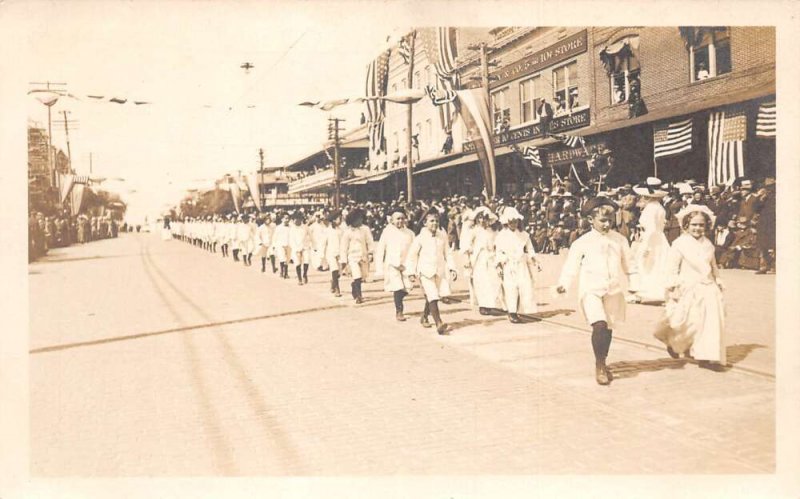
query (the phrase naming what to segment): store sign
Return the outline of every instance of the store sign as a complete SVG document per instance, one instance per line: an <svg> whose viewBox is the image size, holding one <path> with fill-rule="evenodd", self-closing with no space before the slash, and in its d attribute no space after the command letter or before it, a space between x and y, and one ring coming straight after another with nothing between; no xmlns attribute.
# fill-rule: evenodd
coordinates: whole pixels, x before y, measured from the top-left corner
<svg viewBox="0 0 800 499"><path fill-rule="evenodd" d="M493 134L493 146L497 147L543 137L542 127L540 123L536 123L497 134ZM550 123L550 132L555 133L560 133L585 126L590 124L590 109L586 108L571 115L560 116L552 119ZM463 151L467 153L475 152L476 148L472 141L465 141L462 145Z"/></svg>
<svg viewBox="0 0 800 499"><path fill-rule="evenodd" d="M594 144L589 144L585 147L568 148L554 151L548 151L546 155L547 165L550 166L554 166L588 160L591 156L597 152L600 145L605 146L605 143L598 143Z"/></svg>
<svg viewBox="0 0 800 499"><path fill-rule="evenodd" d="M587 31L583 30L548 47L492 73L492 76L499 79L491 84L491 88L495 88L515 79L523 77L536 72L587 51Z"/></svg>

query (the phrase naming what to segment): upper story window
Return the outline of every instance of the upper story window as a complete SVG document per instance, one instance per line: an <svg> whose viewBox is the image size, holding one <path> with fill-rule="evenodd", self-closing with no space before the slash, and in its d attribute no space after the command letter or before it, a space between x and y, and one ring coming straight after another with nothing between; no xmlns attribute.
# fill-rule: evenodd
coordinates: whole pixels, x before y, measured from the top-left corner
<svg viewBox="0 0 800 499"><path fill-rule="evenodd" d="M610 99L612 104L616 104L630 102L632 98L636 96L640 86L639 37L634 35L622 39L604 48L600 53L600 58L609 77Z"/></svg>
<svg viewBox="0 0 800 499"><path fill-rule="evenodd" d="M519 84L520 96L520 114L522 118L522 123L534 122L538 117L538 113L539 103L544 96L541 77L538 75L523 81Z"/></svg>
<svg viewBox="0 0 800 499"><path fill-rule="evenodd" d="M578 70L577 60L562 66L554 69L552 73L553 77L552 81L554 94L553 97L555 102L554 111L554 116L558 116L568 114L572 109L580 106Z"/></svg>
<svg viewBox="0 0 800 499"><path fill-rule="evenodd" d="M688 50L692 82L700 81L722 75L731 72L732 68L731 58L730 29L726 27L681 27L680 31Z"/></svg>
<svg viewBox="0 0 800 499"><path fill-rule="evenodd" d="M494 124L495 133L500 133L508 129L510 126L511 117L510 106L508 102L508 87L495 91L491 94L492 108L492 116Z"/></svg>

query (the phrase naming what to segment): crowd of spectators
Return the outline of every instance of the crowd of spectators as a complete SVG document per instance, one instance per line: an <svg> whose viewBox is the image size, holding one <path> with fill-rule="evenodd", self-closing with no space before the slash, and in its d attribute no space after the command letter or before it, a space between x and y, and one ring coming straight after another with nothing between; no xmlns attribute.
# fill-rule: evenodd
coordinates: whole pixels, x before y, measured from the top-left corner
<svg viewBox="0 0 800 499"><path fill-rule="evenodd" d="M128 230L127 223L122 228L117 221L108 216L88 216L82 213L76 217L65 213L52 216L46 216L40 212L33 212L29 214L28 227L28 255L29 263L45 255L49 249L68 246L75 243L82 244L97 240L117 237L120 229Z"/></svg>

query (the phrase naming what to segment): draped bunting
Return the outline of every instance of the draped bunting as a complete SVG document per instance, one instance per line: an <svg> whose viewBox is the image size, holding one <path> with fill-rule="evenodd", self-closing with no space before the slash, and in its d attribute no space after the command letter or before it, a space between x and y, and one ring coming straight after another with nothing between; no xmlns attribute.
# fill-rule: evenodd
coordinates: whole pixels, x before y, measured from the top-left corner
<svg viewBox="0 0 800 499"><path fill-rule="evenodd" d="M59 179L60 201L62 205L63 205L69 195L74 183L75 176L71 174L59 174Z"/></svg>
<svg viewBox="0 0 800 499"><path fill-rule="evenodd" d="M83 184L74 184L71 193L71 212L72 216L77 216L80 212L84 196L86 186Z"/></svg>
<svg viewBox="0 0 800 499"><path fill-rule="evenodd" d="M709 34L713 37L718 32L725 32L728 28L724 26L706 26L704 27L678 27L680 35L684 40L687 51L690 47L695 46L701 42L705 34Z"/></svg>
<svg viewBox="0 0 800 499"><path fill-rule="evenodd" d="M250 174L244 174L244 180L250 193L251 197L259 212L263 211L262 210L259 189L258 177L256 173Z"/></svg>
<svg viewBox="0 0 800 499"><path fill-rule="evenodd" d="M626 39L605 47L600 51L599 56L608 75L618 72L622 67L623 63L632 55L632 52L629 40Z"/></svg>
<svg viewBox="0 0 800 499"><path fill-rule="evenodd" d="M496 177L491 127L492 122L487 92L483 88L456 91L458 98L460 115L466 127L467 133L475 146L481 167L481 173L488 198L494 196L496 191Z"/></svg>

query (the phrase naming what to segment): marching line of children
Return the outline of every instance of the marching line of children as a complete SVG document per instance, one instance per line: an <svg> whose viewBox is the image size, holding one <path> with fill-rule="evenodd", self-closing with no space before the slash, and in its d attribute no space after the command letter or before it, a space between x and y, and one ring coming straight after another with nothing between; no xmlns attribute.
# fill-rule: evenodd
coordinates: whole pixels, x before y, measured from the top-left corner
<svg viewBox="0 0 800 499"><path fill-rule="evenodd" d="M658 282L663 282L661 299L666 301L665 313L654 336L666 344L669 355L678 359L681 355L696 359L700 366L717 370L726 363L724 340L724 309L713 245L706 237L714 223L713 213L703 205L690 205L678 215L684 232L666 251L658 237L632 251L627 239L613 229L618 207L610 198L600 195L585 202L580 212L590 221L591 230L573 241L554 291L564 295L578 278L578 305L591 330L591 342L595 360L595 379L599 385L609 385L613 377L607 363L614 325L624 322L628 292L633 288L651 300L657 298ZM374 261L376 274L383 278L384 291L392 295L397 322L406 321L404 299L418 283L425 301L420 318L422 327L434 327L439 335L447 335L452 328L442 320L439 303L451 294L451 282L458 278L454 255L446 233L439 226L439 214L434 208L424 215L422 227L417 235L407 228L408 215L398 207L389 213L389 221L376 244L368 227L364 225L365 212L359 208L348 210L343 227L341 212L316 213L309 225L300 211L273 221L271 214L173 222L173 236L214 253L220 245L223 258L232 250L233 260L251 266L253 252L259 256L263 273L268 259L273 272L289 280L289 265L293 264L299 286L308 283L308 267L330 272L330 293L341 297L339 281L343 275L351 276L351 295L356 304L363 303L362 283L369 278L370 262ZM484 206L464 211L460 242L471 305L483 316L501 309L512 324L522 323L519 315L537 313L534 278L541 269L530 236L522 227L523 217L514 207L506 207L497 215ZM658 252L656 260L667 259L666 269L651 263ZM630 279L643 269L645 274L632 284ZM661 193L645 185L654 200ZM657 226L661 217L654 208L653 223Z"/></svg>

